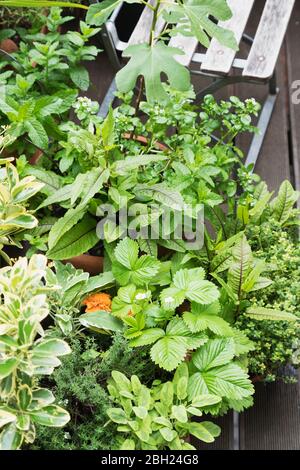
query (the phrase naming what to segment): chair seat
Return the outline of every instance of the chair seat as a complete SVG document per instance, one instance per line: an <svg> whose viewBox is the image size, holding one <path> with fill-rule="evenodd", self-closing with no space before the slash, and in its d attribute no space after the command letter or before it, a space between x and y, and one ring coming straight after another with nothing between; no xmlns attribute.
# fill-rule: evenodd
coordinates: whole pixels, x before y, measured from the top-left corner
<svg viewBox="0 0 300 470"><path fill-rule="evenodd" d="M280 50L294 5L295 0L267 0L247 59L239 59L236 52L220 44L216 39L212 39L210 46L204 54L197 54L198 40L194 37L178 35L171 38L169 45L180 49L186 54L177 56L176 59L182 64L193 69L192 62L201 65L197 71L222 76L229 75L233 67L241 68L243 77L252 79L265 81L271 78L274 72ZM242 38L252 10L255 5L255 0L228 0L228 4L232 11L232 17L227 21L219 22L220 26L231 30L235 35L238 45ZM143 43L148 41L149 30L153 17L153 11L145 7L127 45ZM155 33L160 34L166 24L160 16ZM121 42L119 50L124 50L125 44ZM151 5L155 4L155 0L148 0ZM118 44L114 44L117 49Z"/></svg>

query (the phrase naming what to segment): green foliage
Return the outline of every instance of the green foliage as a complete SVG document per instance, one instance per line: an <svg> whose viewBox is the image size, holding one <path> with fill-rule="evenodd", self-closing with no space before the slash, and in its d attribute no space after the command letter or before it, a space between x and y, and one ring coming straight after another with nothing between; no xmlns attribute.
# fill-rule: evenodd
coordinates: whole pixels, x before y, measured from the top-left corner
<svg viewBox="0 0 300 470"><path fill-rule="evenodd" d="M224 338L220 339L212 339L207 341L205 345L193 354L192 358L192 362L196 369L195 373L191 375L188 385L188 391L190 399L197 399L197 395L208 394L213 394L221 397L224 402L234 409L239 410L250 405L249 398L254 393L254 388L249 379L247 373L238 365L232 362L235 355L235 347L233 338Z"/></svg>
<svg viewBox="0 0 300 470"><path fill-rule="evenodd" d="M184 53L177 48L173 48L166 45L162 42L158 42L154 45L142 44L134 45L127 48L122 55L125 57L132 57L128 63L122 70L118 72L116 81L119 91L126 93L134 88L138 76L143 75L145 82L145 88L147 99L150 103L156 101L165 101L168 97L161 83L161 72L167 75L170 86L181 91L187 91L190 86L189 73L187 69L179 64L173 57Z"/></svg>
<svg viewBox="0 0 300 470"><path fill-rule="evenodd" d="M45 377L46 385L53 390L59 403L68 408L71 419L64 429L44 428L38 427L38 433L36 441L30 448L44 450L74 450L78 449L87 450L110 450L117 447L117 435L116 426L112 424L105 426L108 420L107 411L111 406L111 401L106 389L106 383L110 376L112 370L119 370L128 375L136 374L146 383L152 380L154 373L153 366L147 358L146 350L132 350L121 334L114 336L112 342L110 338L100 335L93 337L73 338L70 342L72 349L72 354L63 359L62 366L54 372L50 381Z"/></svg>
<svg viewBox="0 0 300 470"><path fill-rule="evenodd" d="M196 268L192 269L184 269L177 271L173 278L173 282L169 288L163 290L160 297L161 299L162 305L166 310L175 308L182 304L185 299L204 305L208 305L217 300L219 296L219 293L215 285L209 281L204 280L205 272L202 268Z"/></svg>
<svg viewBox="0 0 300 470"><path fill-rule="evenodd" d="M251 248L244 234L238 237L238 242L234 236L233 239L237 242L228 250L228 243L224 245L216 256L212 261L212 266L215 265L218 271L227 270L227 283L218 275L213 273L214 278L222 285L224 295L228 298L228 304L227 315L231 315L233 322L239 316L242 310L248 317L260 320L271 320L294 321L298 318L290 313L269 308L257 307L253 307L248 300L251 293L264 289L271 285L273 281L260 275L269 269L265 260L254 258Z"/></svg>
<svg viewBox="0 0 300 470"><path fill-rule="evenodd" d="M47 286L50 287L59 286L60 290L51 290L48 296L49 303L55 324L54 334L72 337L79 333L81 325L88 327L96 328L95 321L98 325L102 319L101 330L107 329L105 321L109 322L110 330L114 331L118 326L117 319L104 317L105 312L95 315L91 314L87 315L80 315L82 302L87 295L99 290L110 288L114 283L114 278L111 272L107 272L99 275L90 277L88 273L76 269L70 264L63 264L59 262L54 262L54 269L47 268L46 276Z"/></svg>
<svg viewBox="0 0 300 470"><path fill-rule="evenodd" d="M175 316L168 324L165 331L158 328L144 329L136 339L131 340L130 344L135 347L155 343L151 350L151 357L154 362L167 371L172 371L183 361L186 356L188 351L196 349L205 343L207 339L203 333L191 333L181 318Z"/></svg>
<svg viewBox="0 0 300 470"><path fill-rule="evenodd" d="M156 381L150 389L143 385L136 375L131 376L130 381L122 372L112 371L112 378L109 382L108 389L117 407L111 408L107 411L110 420L118 425L117 429L122 435L118 440L118 448L130 450L158 450L162 449L181 450L195 449L194 447L186 442L185 438L190 434L205 442L213 442L220 433L220 428L212 423L206 421L190 423L192 415L201 416L203 407L211 404L218 403L220 397L209 394L200 395L194 400L190 400L187 395L188 371L187 365L183 364L177 371L172 382L163 383Z"/></svg>
<svg viewBox="0 0 300 470"><path fill-rule="evenodd" d="M69 421L70 416L64 409L54 404L55 398L49 389L40 387L38 377L42 375L51 375L55 368L61 364L59 357L71 353L70 347L63 341L56 338L48 338L44 331L41 322L50 314L46 296L49 289L42 284L46 273L46 258L41 255L36 255L28 262L26 258L19 259L13 267L0 269L0 290L1 294L0 317L0 419L1 424L0 445L1 450L14 450L20 448L23 443L33 443L35 439L35 424L53 427L62 427Z"/></svg>
<svg viewBox="0 0 300 470"><path fill-rule="evenodd" d="M5 167L0 170L0 253L9 264L11 259L2 251L3 245L18 245L16 237L25 230L34 228L38 224L38 220L26 209L26 205L27 201L40 191L44 185L36 181L35 177L31 176L20 179L18 172L14 165L7 160L2 160L0 163L5 163Z"/></svg>
<svg viewBox="0 0 300 470"><path fill-rule="evenodd" d="M251 242L259 258L264 257L269 265L272 266L271 276L273 281L271 285L262 291L252 293L251 301L256 308L274 309L291 313L299 318L299 304L300 300L299 293L300 278L299 263L300 259L299 244L296 238L290 230L282 230L280 222L270 218L261 225L257 225L249 229L251 236ZM289 374L285 367L288 363L298 369L300 362L299 336L300 332L299 322L272 321L252 320L242 314L237 323L238 328L242 329L255 343L255 350L249 358L249 368L252 374L258 375L268 381L281 380L288 382L297 380Z"/></svg>
<svg viewBox="0 0 300 470"><path fill-rule="evenodd" d="M18 51L12 56L8 55L1 58L1 65L4 71L0 74L3 90L1 97L1 114L5 115L4 123L11 125L9 133L16 138L25 135L28 141L36 147L45 151L50 145L53 138L57 139L63 135L58 128L58 123L75 100L77 95L77 89L87 90L89 83L89 75L86 69L82 66L82 62L94 60L100 50L96 47L87 45L90 38L98 32L97 28L91 28L84 22L80 21L80 31L70 31L64 35L59 29L61 25L71 20L72 16L62 16L62 8L51 8L48 15L40 15L44 20L44 28L46 32L20 30L21 40ZM11 149L16 148L20 154L26 147L18 140ZM9 67L10 72L5 71Z"/></svg>
<svg viewBox="0 0 300 470"><path fill-rule="evenodd" d="M123 286L132 282L133 283L138 286L146 285L155 277L159 270L160 262L149 255L138 256L139 247L137 242L128 238L126 238L118 243L114 253L116 261L113 264L113 273L118 283Z"/></svg>
<svg viewBox="0 0 300 470"><path fill-rule="evenodd" d="M167 46L164 42L169 39L169 34L181 34L189 36L196 36L205 47L209 46L209 38L214 37L221 43L233 49L238 49L237 43L232 32L227 30L216 24L210 19L210 15L220 21L231 18L231 12L225 0L215 0L212 5L202 0L195 0L191 2L178 2L166 3L158 0L154 5L147 3L146 8L150 8L153 13L153 20L148 32L149 40L141 44L130 46L123 53L123 57L131 57L128 63L116 76L118 88L121 92L127 92L133 89L139 76L143 76L148 103L155 102L167 101L168 97L161 83L161 72L166 75L171 86L181 91L187 91L190 83L188 70L178 62L175 57L183 53L180 49ZM120 4L122 0L107 0L90 7L87 16L87 23L99 26L103 24L115 8ZM160 14L166 19L167 26L161 34L156 34L156 28ZM128 0L127 3L142 3L138 0ZM172 29L169 26L175 23L176 27Z"/></svg>

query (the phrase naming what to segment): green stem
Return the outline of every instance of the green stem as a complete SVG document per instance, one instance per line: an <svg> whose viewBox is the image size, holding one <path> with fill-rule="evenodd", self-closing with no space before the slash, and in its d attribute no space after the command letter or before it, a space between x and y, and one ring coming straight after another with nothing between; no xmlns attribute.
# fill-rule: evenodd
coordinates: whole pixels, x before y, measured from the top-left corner
<svg viewBox="0 0 300 470"><path fill-rule="evenodd" d="M155 7L150 6L153 11L153 16L150 33L149 41L148 46L152 46L155 39L154 35L157 22L157 18L158 12L160 5L160 0L157 0ZM144 84L144 79L143 75L140 79L139 88L137 98L135 105L135 118L138 114L138 113L140 106L141 101L143 94L145 83ZM135 129L134 129L131 134L131 139L135 133ZM148 3L147 6L149 7Z"/></svg>

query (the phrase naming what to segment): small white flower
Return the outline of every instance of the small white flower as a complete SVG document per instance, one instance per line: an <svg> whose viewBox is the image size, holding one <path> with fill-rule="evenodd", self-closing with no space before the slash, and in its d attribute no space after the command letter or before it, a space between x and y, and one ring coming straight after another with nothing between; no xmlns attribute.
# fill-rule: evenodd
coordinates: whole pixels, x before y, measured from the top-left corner
<svg viewBox="0 0 300 470"><path fill-rule="evenodd" d="M146 293L138 293L137 295L136 293L135 299L138 300L143 300L147 298L148 296L148 294Z"/></svg>
<svg viewBox="0 0 300 470"><path fill-rule="evenodd" d="M170 296L170 297L165 298L165 303L169 304L170 303L174 302L175 299L174 298Z"/></svg>

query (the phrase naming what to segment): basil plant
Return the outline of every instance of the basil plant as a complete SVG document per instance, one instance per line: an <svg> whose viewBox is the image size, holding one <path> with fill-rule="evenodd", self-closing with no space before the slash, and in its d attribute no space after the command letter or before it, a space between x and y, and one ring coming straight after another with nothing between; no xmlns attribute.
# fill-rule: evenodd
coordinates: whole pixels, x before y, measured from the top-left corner
<svg viewBox="0 0 300 470"><path fill-rule="evenodd" d="M63 340L47 337L47 331L43 330L42 322L49 314L49 309L47 301L47 294L50 288L45 286L43 282L46 272L47 259L42 255L34 255L29 262L26 258L21 258L11 267L5 267L0 270L0 429L0 450L17 450L25 443L32 443L35 439L35 424L53 427L62 427L69 421L70 417L67 411L54 404L55 399L51 391L39 386L39 376L51 375L55 367L61 364L59 357L71 353L70 348Z"/></svg>

